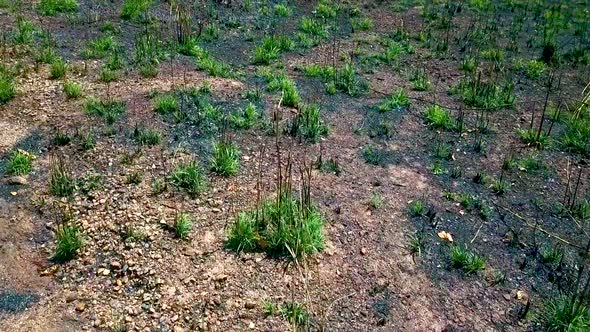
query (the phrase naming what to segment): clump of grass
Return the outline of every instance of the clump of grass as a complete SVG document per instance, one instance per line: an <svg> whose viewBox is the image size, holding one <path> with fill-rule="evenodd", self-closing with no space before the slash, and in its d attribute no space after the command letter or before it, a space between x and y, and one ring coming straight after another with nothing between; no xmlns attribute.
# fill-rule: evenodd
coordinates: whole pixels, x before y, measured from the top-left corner
<svg viewBox="0 0 590 332"><path fill-rule="evenodd" d="M207 186L206 178L198 164L194 161L178 165L172 172L170 175L170 182L178 188L183 189L192 197L195 198L205 190Z"/></svg>
<svg viewBox="0 0 590 332"><path fill-rule="evenodd" d="M384 152L377 147L372 145L366 145L362 150L362 155L365 161L369 164L377 166L383 164L385 160Z"/></svg>
<svg viewBox="0 0 590 332"><path fill-rule="evenodd" d="M367 17L354 17L349 20L353 29L353 33L355 31L367 31L373 29L374 25L374 24L373 20Z"/></svg>
<svg viewBox="0 0 590 332"><path fill-rule="evenodd" d="M271 72L263 72L262 74L267 81L267 90L271 92L276 91L282 91L282 105L289 107L295 107L301 102L301 98L297 89L295 82L283 73L276 74Z"/></svg>
<svg viewBox="0 0 590 332"><path fill-rule="evenodd" d="M35 33L35 28L34 24L30 21L20 16L16 20L16 29L14 33L13 39L15 43L20 44L29 44L33 41L34 31Z"/></svg>
<svg viewBox="0 0 590 332"><path fill-rule="evenodd" d="M70 143L72 139L72 138L68 132L64 131L58 129L53 139L54 143L59 146L64 146Z"/></svg>
<svg viewBox="0 0 590 332"><path fill-rule="evenodd" d="M211 160L211 170L216 173L223 176L230 176L235 175L239 171L240 163L239 159L240 153L236 145L229 141L221 141L214 145L213 154Z"/></svg>
<svg viewBox="0 0 590 332"><path fill-rule="evenodd" d="M78 4L77 0L41 0L38 6L39 11L44 15L48 16L52 16L58 13L66 13L73 12L77 11L79 5Z"/></svg>
<svg viewBox="0 0 590 332"><path fill-rule="evenodd" d="M253 211L240 213L230 228L226 246L236 252L265 251L272 256L287 256L295 259L299 259L322 250L324 246L324 238L322 232L324 221L317 208L309 204L304 204L298 200L290 192L285 191L276 199L272 199L265 202L257 210Z"/></svg>
<svg viewBox="0 0 590 332"><path fill-rule="evenodd" d="M59 79L65 77L68 69L68 64L63 59L59 58L57 58L51 63L50 70L50 78L53 79Z"/></svg>
<svg viewBox="0 0 590 332"><path fill-rule="evenodd" d="M416 254L420 256L426 245L426 240L425 236L423 232L416 232L416 233L409 236L409 243L408 247L410 254Z"/></svg>
<svg viewBox="0 0 590 332"><path fill-rule="evenodd" d="M318 142L321 137L328 135L328 129L321 117L321 113L319 105L315 104L310 104L302 107L297 115L293 120L291 127L292 134L296 134L314 143Z"/></svg>
<svg viewBox="0 0 590 332"><path fill-rule="evenodd" d="M75 181L70 174L70 173L61 159L53 160L52 161L50 172L50 177L49 181L50 191L54 196L59 197L68 197L72 195L75 189Z"/></svg>
<svg viewBox="0 0 590 332"><path fill-rule="evenodd" d="M133 137L138 144L144 146L154 146L159 144L162 140L162 135L159 131L149 128L142 127L136 126L133 133Z"/></svg>
<svg viewBox="0 0 590 332"><path fill-rule="evenodd" d="M136 20L141 18L150 8L152 6L153 0L125 0L122 6L121 11L121 18L128 20Z"/></svg>
<svg viewBox="0 0 590 332"><path fill-rule="evenodd" d="M205 57L201 57L197 58L197 69L206 71L210 75L216 77L221 77L226 78L233 77L232 68L228 65L218 60L217 60L210 56Z"/></svg>
<svg viewBox="0 0 590 332"><path fill-rule="evenodd" d="M451 263L453 267L461 269L468 274L472 274L484 269L486 265L485 260L476 254L470 251L465 247L456 245L451 247L450 254Z"/></svg>
<svg viewBox="0 0 590 332"><path fill-rule="evenodd" d="M75 82L71 81L66 81L65 83L64 81L63 89L65 94L68 99L75 99L81 97L83 94L83 90L81 85Z"/></svg>
<svg viewBox="0 0 590 332"><path fill-rule="evenodd" d="M590 156L590 118L588 117L571 118L566 124L567 127L561 138L561 145L567 150L581 155L586 157Z"/></svg>
<svg viewBox="0 0 590 332"><path fill-rule="evenodd" d="M181 213L176 217L175 222L173 227L176 237L177 237L182 240L188 240L190 232L192 228L192 221L190 217L191 216L186 213Z"/></svg>
<svg viewBox="0 0 590 332"><path fill-rule="evenodd" d="M323 39L328 37L328 32L324 24L323 24L318 20L308 17L302 17L299 24L299 27L301 31L307 34L317 38Z"/></svg>
<svg viewBox="0 0 590 332"><path fill-rule="evenodd" d="M99 79L101 82L108 83L113 82L119 80L120 76L120 73L107 67L103 67L100 72L99 75Z"/></svg>
<svg viewBox="0 0 590 332"><path fill-rule="evenodd" d="M0 68L0 105L6 104L16 96L16 91L15 84L13 76L1 67Z"/></svg>
<svg viewBox="0 0 590 332"><path fill-rule="evenodd" d="M155 101L155 105L154 110L159 113L164 114L169 114L179 110L179 106L178 101L174 95L172 94L164 94L164 95L157 97Z"/></svg>
<svg viewBox="0 0 590 332"><path fill-rule="evenodd" d="M461 61L460 68L460 69L469 73L472 73L476 71L478 65L477 62L476 58L471 56L467 56Z"/></svg>
<svg viewBox="0 0 590 332"><path fill-rule="evenodd" d="M401 110L406 108L410 106L410 101L408 96L403 88L399 88L394 94L390 96L382 103L378 107L378 112L386 112L396 110Z"/></svg>
<svg viewBox="0 0 590 332"><path fill-rule="evenodd" d="M493 192L498 195L502 195L506 193L510 188L510 183L505 180L501 178L500 179L492 180L491 179L491 183L490 187Z"/></svg>
<svg viewBox="0 0 590 332"><path fill-rule="evenodd" d="M464 103L469 106L491 109L495 109L503 107L509 107L513 105L515 100L514 89L514 85L509 82L499 83L491 81L492 82L483 82L479 76L477 78L463 79L455 86L451 88L450 92L459 96L460 96Z"/></svg>
<svg viewBox="0 0 590 332"><path fill-rule="evenodd" d="M57 53L52 47L48 46L46 46L39 50L35 53L35 61L38 63L50 64L55 61L54 60L58 58L58 54Z"/></svg>
<svg viewBox="0 0 590 332"><path fill-rule="evenodd" d="M286 36L268 36L264 38L262 43L255 48L252 59L252 64L257 64L268 65L274 60L278 59L281 53L285 52L290 51L294 48L294 42Z"/></svg>
<svg viewBox="0 0 590 332"><path fill-rule="evenodd" d="M153 181L151 186L152 188L152 192L156 195L158 195L166 191L167 189L167 183L165 180L161 179L157 179Z"/></svg>
<svg viewBox="0 0 590 332"><path fill-rule="evenodd" d="M140 171L135 171L129 174L128 174L125 180L125 183L128 184L132 184L136 185L140 184L143 180L143 173Z"/></svg>
<svg viewBox="0 0 590 332"><path fill-rule="evenodd" d="M274 12L276 16L281 17L287 17L291 16L292 12L291 8L288 7L288 6L280 4L276 4L274 7Z"/></svg>
<svg viewBox="0 0 590 332"><path fill-rule="evenodd" d="M348 63L340 69L336 71L335 78L335 88L340 91L350 96L355 97L359 96L365 93L368 89L368 84L364 80L360 79L354 66Z"/></svg>
<svg viewBox="0 0 590 332"><path fill-rule="evenodd" d="M292 324L298 326L306 326L309 321L309 314L305 308L300 304L296 302L289 302L279 308L279 313L283 318L287 320Z"/></svg>
<svg viewBox="0 0 590 332"><path fill-rule="evenodd" d="M65 262L70 260L74 258L83 245L83 241L81 233L79 229L76 225L64 224L59 226L56 233L57 244L52 259L58 262Z"/></svg>
<svg viewBox="0 0 590 332"><path fill-rule="evenodd" d="M6 168L6 173L13 175L26 175L32 171L32 164L34 157L29 153L25 151L21 150L17 150L12 152L8 160Z"/></svg>
<svg viewBox="0 0 590 332"><path fill-rule="evenodd" d="M382 195L381 195L377 192L373 192L370 199L369 204L372 209L378 209L382 207L384 203L384 199Z"/></svg>
<svg viewBox="0 0 590 332"><path fill-rule="evenodd" d="M87 100L85 107L85 112L90 115L95 115L100 117L104 119L106 123L110 125L114 124L119 117L125 112L126 108L126 104L122 101L110 100L112 101L105 101L93 98Z"/></svg>
<svg viewBox="0 0 590 332"><path fill-rule="evenodd" d="M534 80L538 80L544 74L547 69L547 65L543 62L538 60L527 60L519 59L514 63L515 70L519 72L524 73L526 77Z"/></svg>
<svg viewBox="0 0 590 332"><path fill-rule="evenodd" d="M242 129L248 129L252 127L260 117L260 115L256 107L253 103L249 103L240 113L232 114L230 118L230 122L234 127Z"/></svg>
<svg viewBox="0 0 590 332"><path fill-rule="evenodd" d="M80 146L83 151L88 151L93 149L96 145L96 141L95 137L92 132L87 132L85 133L81 133L79 134Z"/></svg>
<svg viewBox="0 0 590 332"><path fill-rule="evenodd" d="M530 145L536 146L540 148L546 147L549 141L549 137L545 132L538 133L538 131L534 129L519 129L518 134L523 143Z"/></svg>
<svg viewBox="0 0 590 332"><path fill-rule="evenodd" d="M427 211L427 207L425 203L423 201L419 200L414 200L409 204L409 208L408 208L410 216L414 217L418 217L426 215Z"/></svg>
<svg viewBox="0 0 590 332"><path fill-rule="evenodd" d="M412 74L410 80L412 84L414 90L421 91L425 91L429 89L430 87L430 82L426 73L425 70L421 69L416 69Z"/></svg>
<svg viewBox="0 0 590 332"><path fill-rule="evenodd" d="M432 127L438 129L452 129L454 126L452 118L449 112L441 107L437 105L432 105L426 109L425 114L426 122Z"/></svg>
<svg viewBox="0 0 590 332"><path fill-rule="evenodd" d="M570 296L563 295L547 302L539 315L539 321L547 331L564 332L577 332L588 331L590 328L590 311L586 305L575 299Z"/></svg>
<svg viewBox="0 0 590 332"><path fill-rule="evenodd" d="M113 35L108 34L103 36L89 42L82 52L82 56L87 59L100 59L105 57L115 51L119 46Z"/></svg>
<svg viewBox="0 0 590 332"><path fill-rule="evenodd" d="M547 247L540 251L540 253L541 259L543 263L550 266L560 264L563 258L563 252L557 247Z"/></svg>

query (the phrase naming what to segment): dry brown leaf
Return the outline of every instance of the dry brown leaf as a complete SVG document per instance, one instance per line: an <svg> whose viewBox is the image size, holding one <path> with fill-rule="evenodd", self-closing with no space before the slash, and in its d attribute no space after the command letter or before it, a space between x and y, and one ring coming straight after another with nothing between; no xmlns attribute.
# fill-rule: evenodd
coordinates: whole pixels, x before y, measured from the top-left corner
<svg viewBox="0 0 590 332"><path fill-rule="evenodd" d="M440 239L446 240L450 242L453 242L453 238L451 234L445 231L440 231L442 232L438 232L438 235Z"/></svg>

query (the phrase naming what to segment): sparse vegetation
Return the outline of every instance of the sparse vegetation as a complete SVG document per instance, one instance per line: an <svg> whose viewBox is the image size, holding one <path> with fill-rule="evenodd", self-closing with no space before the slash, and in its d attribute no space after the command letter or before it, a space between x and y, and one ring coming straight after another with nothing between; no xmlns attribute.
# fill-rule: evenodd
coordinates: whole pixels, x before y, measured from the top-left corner
<svg viewBox="0 0 590 332"><path fill-rule="evenodd" d="M205 190L207 186L205 176L202 171L200 167L195 161L191 161L191 162L180 164L174 169L170 175L170 182L175 186L180 189L184 189L191 197L195 198Z"/></svg>
<svg viewBox="0 0 590 332"><path fill-rule="evenodd" d="M229 141L221 141L214 145L213 154L211 160L211 170L216 173L223 176L230 176L234 175L238 172L240 165L239 159L240 155L239 151L236 145Z"/></svg>
<svg viewBox="0 0 590 332"><path fill-rule="evenodd" d="M34 157L28 152L21 150L17 150L12 152L8 160L6 168L6 173L14 175L26 175L32 171L32 164Z"/></svg>

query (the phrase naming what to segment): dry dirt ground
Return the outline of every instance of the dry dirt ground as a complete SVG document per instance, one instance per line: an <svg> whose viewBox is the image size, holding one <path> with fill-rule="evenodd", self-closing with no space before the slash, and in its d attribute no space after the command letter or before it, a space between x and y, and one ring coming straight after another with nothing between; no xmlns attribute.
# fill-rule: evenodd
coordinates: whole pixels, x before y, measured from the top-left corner
<svg viewBox="0 0 590 332"><path fill-rule="evenodd" d="M519 141L517 129L529 126L531 109L540 110L545 90L539 83L517 82L515 107L491 113L485 153L473 152L474 129L461 134L430 130L421 114L433 101L456 110L465 106L447 91L464 75L458 68L461 58L454 50L441 59L422 46L395 66L382 65L362 73L371 88L364 96L327 95L320 80L307 78L296 68L302 64L330 62L332 48L329 40L310 50L286 53L281 59L286 72L295 78L305 100L321 103L329 134L315 144L283 134L278 141L259 128L229 133L241 151L239 174L228 179L208 172L208 190L194 199L171 186L159 196L152 192L153 181L166 178L178 163L195 159L207 166L208 152L191 127L174 124L155 113L151 93L211 84L211 99L228 104L244 102L247 90L265 87L254 77L257 69L246 60L259 40L248 43L229 34L220 38L226 45L237 39L236 49L224 52L213 42L207 45L218 58L241 56L235 63L245 75L238 78L216 78L196 69L192 59L181 55L161 62L158 76L145 79L132 69L108 85L98 80L102 60L81 60L76 51L96 34L106 18L70 29L65 15L46 17L26 8L21 14L60 37L58 49L70 63L68 78L82 84L85 96L123 100L128 105L125 113L110 130L103 121L84 112L85 98L67 99L62 91L63 80L49 80L49 64L36 64L28 52L4 43L2 47L2 64L23 64L28 70L17 78L18 95L0 108L0 155L4 163L17 147L34 153L33 170L22 185L0 184L0 331L242 331L281 331L301 329L335 331L535 331L534 315L520 317L524 309L537 312L558 287L553 274L528 252L538 235L507 210L515 212L526 220L543 219L534 199L543 200L543 207L562 200L571 154L554 149L540 151ZM255 208L256 198L274 196L278 155L292 155L294 171L319 159L335 159L342 169L339 175L314 169L310 195L325 219L326 249L299 262L269 257L262 253L236 253L224 247L228 229L238 212ZM410 34L417 34L426 24L417 6L397 13L381 2L360 7L376 23L373 30L343 36L338 49L346 56L380 34L389 34L403 23ZM513 188L502 197L471 180L480 171L499 177L504 159L510 150L520 157L537 152L549 168L548 175L536 176L518 170L506 175ZM366 134L372 108L400 86L414 99L406 113L394 119L393 138L375 139ZM103 185L89 195L78 191L68 199L53 198L48 187L52 158L61 157L75 178L101 174ZM66 213L83 231L84 245L73 260L58 264L49 259L55 247L55 230ZM441 230L451 232L457 245L466 244L487 260L485 270L469 275L451 267L448 260L449 243L437 235ZM306 326L296 327L279 315L265 315L264 303L302 303L311 318ZM487 221L464 207L443 197L446 192L471 192L481 196L492 206L493 216ZM432 174L433 150L437 141L452 142L453 159L445 167L462 169L460 177ZM52 141L57 131L95 133L96 146L83 152L75 141L60 147ZM589 69L563 70L564 95L575 99L585 86ZM131 134L138 123L163 132L163 143L152 147L138 147ZM179 212L188 212L194 220L188 241L177 239L169 230ZM412 68L424 68L434 84L428 92L413 91L408 78ZM117 13L122 1L114 1L109 10L82 0L80 9L100 13L126 29ZM362 150L371 143L387 151L389 158L382 166L365 163ZM543 228L577 241L579 232L553 216ZM410 217L407 204L421 199L438 213L431 219ZM8 9L0 9L0 27L11 32L18 14ZM141 242L123 241L121 231L131 228L141 231L147 237ZM263 91L264 112L270 117L280 97ZM412 253L409 244L414 233L424 234L426 244L421 253ZM315 4L292 2L297 15L310 12ZM278 111L286 120L297 113L297 109L279 106ZM513 231L521 235L522 247L506 244ZM140 184L130 184L126 179L136 171L144 175ZM371 207L370 201L375 192L384 199L382 207ZM580 193L587 191L587 165L580 185ZM475 127L477 111L467 115L468 126ZM469 18L458 17L456 26L469 27ZM506 276L502 284L493 281L498 270ZM122 157L136 153L131 164L123 164ZM294 176L294 188L300 189L299 177Z"/></svg>

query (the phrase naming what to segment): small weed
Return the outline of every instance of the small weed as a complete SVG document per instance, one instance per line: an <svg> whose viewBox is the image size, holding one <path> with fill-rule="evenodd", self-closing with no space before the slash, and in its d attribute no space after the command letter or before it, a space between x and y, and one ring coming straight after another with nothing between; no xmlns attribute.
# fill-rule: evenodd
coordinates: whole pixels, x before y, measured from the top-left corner
<svg viewBox="0 0 590 332"><path fill-rule="evenodd" d="M154 146L160 144L162 140L162 134L158 131L153 129L141 127L136 126L133 133L133 137L138 144L144 146Z"/></svg>
<svg viewBox="0 0 590 332"><path fill-rule="evenodd" d="M191 219L189 215L185 213L181 213L176 217L174 225L174 232L176 236L177 237L182 240L188 240L190 232L192 228L192 223Z"/></svg>
<svg viewBox="0 0 590 332"><path fill-rule="evenodd" d="M140 184L143 180L143 172L139 171L135 171L127 175L125 182L127 184L132 184L136 185Z"/></svg>
<svg viewBox="0 0 590 332"><path fill-rule="evenodd" d="M121 11L121 18L128 20L135 20L139 19L146 14L146 13L150 8L152 6L153 0L125 0L122 6Z"/></svg>
<svg viewBox="0 0 590 332"><path fill-rule="evenodd" d="M274 60L278 59L281 53L285 52L290 51L294 48L294 42L285 36L268 36L263 39L262 43L255 48L252 59L252 64L257 64L268 65Z"/></svg>
<svg viewBox="0 0 590 332"><path fill-rule="evenodd" d="M362 155L366 162L369 164L377 166L383 164L385 158L383 153L382 150L375 146L371 145L366 145L362 150Z"/></svg>
<svg viewBox="0 0 590 332"><path fill-rule="evenodd" d="M83 90L81 85L75 82L71 81L65 81L64 84L63 89L65 94L68 99L75 99L81 97L83 94Z"/></svg>
<svg viewBox="0 0 590 332"><path fill-rule="evenodd" d="M480 257L476 254L470 251L465 247L456 245L451 247L450 253L450 257L452 266L456 268L462 269L466 274L472 274L485 269L486 264L484 259Z"/></svg>
<svg viewBox="0 0 590 332"><path fill-rule="evenodd" d="M72 139L70 135L67 132L59 130L56 130L56 133L53 140L56 145L60 146L64 146L70 143Z"/></svg>
<svg viewBox="0 0 590 332"><path fill-rule="evenodd" d="M54 196L59 197L68 197L72 195L75 189L75 180L71 176L69 171L61 159L52 160L50 172L50 177L49 181L50 191Z"/></svg>
<svg viewBox="0 0 590 332"><path fill-rule="evenodd" d="M273 316L278 312L278 306L274 303L273 302L268 300L264 300L262 305L264 314L268 317Z"/></svg>
<svg viewBox="0 0 590 332"><path fill-rule="evenodd" d="M510 188L510 184L506 181L502 179L498 179L496 180L492 180L491 186L490 187L493 192L498 195L502 195L507 192Z"/></svg>
<svg viewBox="0 0 590 332"><path fill-rule="evenodd" d="M35 27L32 22L24 18L19 16L16 22L16 30L13 38L15 43L20 44L28 44L32 43L35 30Z"/></svg>
<svg viewBox="0 0 590 332"><path fill-rule="evenodd" d="M195 161L192 162L181 164L175 168L170 175L170 182L178 188L183 189L192 197L195 198L205 190L207 186L206 179L201 169Z"/></svg>
<svg viewBox="0 0 590 332"><path fill-rule="evenodd" d="M42 49L38 51L35 55L35 61L39 63L50 64L54 62L58 57L58 55L56 51L51 47L43 47Z"/></svg>
<svg viewBox="0 0 590 332"><path fill-rule="evenodd" d="M382 103L378 107L378 111L382 113L390 111L397 111L405 109L410 106L410 101L408 96L403 88L399 88L394 94L390 96Z"/></svg>
<svg viewBox="0 0 590 332"><path fill-rule="evenodd" d="M175 96L171 94L165 94L156 98L154 110L159 113L162 114L169 114L179 110L180 108L177 100Z"/></svg>
<svg viewBox="0 0 590 332"><path fill-rule="evenodd" d="M156 195L158 195L166 191L167 189L167 183L165 180L161 179L156 179L156 180L152 182L152 192Z"/></svg>
<svg viewBox="0 0 590 332"><path fill-rule="evenodd" d="M96 139L93 133L91 132L87 132L83 133L79 133L78 137L80 141L80 146L83 151L88 151L93 149L96 145Z"/></svg>
<svg viewBox="0 0 590 332"><path fill-rule="evenodd" d="M430 87L430 82L426 73L425 70L421 69L416 69L413 73L410 79L411 82L414 90L421 91L425 91L429 89Z"/></svg>
<svg viewBox="0 0 590 332"><path fill-rule="evenodd" d="M353 33L355 31L368 31L374 28L374 23L372 19L365 17L354 17L349 20L353 29Z"/></svg>
<svg viewBox="0 0 590 332"><path fill-rule="evenodd" d="M39 11L44 15L48 16L52 16L58 13L62 13L75 12L78 8L78 4L77 0L41 0L38 6Z"/></svg>
<svg viewBox="0 0 590 332"><path fill-rule="evenodd" d="M416 232L416 233L409 236L409 242L408 247L410 254L416 255L420 256L424 249L426 244L426 239L424 233L420 232Z"/></svg>
<svg viewBox="0 0 590 332"><path fill-rule="evenodd" d="M534 80L538 80L543 74L547 70L547 66L544 62L537 60L531 60L527 61L522 59L518 59L514 64L515 70L519 72L524 73L527 78Z"/></svg>
<svg viewBox="0 0 590 332"><path fill-rule="evenodd" d="M558 248L560 247L547 247L540 251L541 258L543 263L549 266L555 266L562 262L563 256L563 251Z"/></svg>
<svg viewBox="0 0 590 332"><path fill-rule="evenodd" d="M99 174L89 174L83 178L78 180L76 186L79 190L82 193L87 195L93 191L97 190L103 187L103 177Z"/></svg>
<svg viewBox="0 0 590 332"><path fill-rule="evenodd" d="M56 58L51 64L50 69L50 78L53 79L59 79L65 77L68 69L68 64L64 60L60 58Z"/></svg>
<svg viewBox="0 0 590 332"><path fill-rule="evenodd" d="M85 107L85 112L90 115L95 115L103 118L108 125L114 124L119 117L124 113L126 109L126 105L124 102L115 100L109 101L104 101L93 98L87 100Z"/></svg>
<svg viewBox="0 0 590 332"><path fill-rule="evenodd" d="M426 215L427 211L428 210L426 205L423 201L419 200L416 200L409 203L409 210L410 216L415 217L420 217Z"/></svg>
<svg viewBox="0 0 590 332"><path fill-rule="evenodd" d="M474 73L476 70L478 66L476 58L470 56L466 56L461 62L460 69L466 72L470 73Z"/></svg>
<svg viewBox="0 0 590 332"><path fill-rule="evenodd" d="M352 97L356 97L361 95L365 93L368 89L368 84L363 80L358 77L357 72L353 65L347 63L340 69L336 71L335 80L335 86L337 90L342 92Z"/></svg>
<svg viewBox="0 0 590 332"><path fill-rule="evenodd" d="M322 39L328 37L328 32L326 28L320 21L313 18L306 17L302 17L300 21L299 26L300 30L305 33L314 37Z"/></svg>
<svg viewBox="0 0 590 332"><path fill-rule="evenodd" d="M306 326L310 320L309 315L305 308L301 304L294 302L289 302L279 308L279 312L282 317L287 320L292 324L299 326Z"/></svg>
<svg viewBox="0 0 590 332"><path fill-rule="evenodd" d="M291 16L292 12L291 8L288 7L288 6L280 4L276 4L274 7L274 11L276 16L281 17L287 17Z"/></svg>
<svg viewBox="0 0 590 332"><path fill-rule="evenodd" d="M213 154L211 160L211 165L210 167L212 171L222 176L228 177L234 175L239 171L240 163L239 157L240 153L236 145L229 141L221 141L214 145Z"/></svg>
<svg viewBox="0 0 590 332"><path fill-rule="evenodd" d="M438 129L452 129L454 126L453 121L449 112L441 107L437 105L432 105L426 109L425 114L426 122L432 127Z"/></svg>
<svg viewBox="0 0 590 332"><path fill-rule="evenodd" d="M56 232L56 238L57 242L56 246L55 251L51 259L58 262L65 262L70 260L74 258L79 250L83 245L83 241L81 233L78 227L74 225L65 224L60 226L59 226Z"/></svg>
<svg viewBox="0 0 590 332"><path fill-rule="evenodd" d="M4 73L0 69L0 105L6 104L16 96L16 90L14 80L12 76Z"/></svg>
<svg viewBox="0 0 590 332"><path fill-rule="evenodd" d="M116 81L120 79L120 73L107 67L103 67L100 72L99 75L99 79L101 82L108 83Z"/></svg>
<svg viewBox="0 0 590 332"><path fill-rule="evenodd" d="M521 139L523 143L530 145L536 146L540 148L546 147L549 141L549 136L545 133L541 132L540 135L535 129L519 129L518 134Z"/></svg>
<svg viewBox="0 0 590 332"><path fill-rule="evenodd" d="M293 120L291 124L291 130L292 134L300 135L302 137L314 143L318 142L320 138L327 135L329 130L322 119L320 113L320 107L316 104L312 104L310 105L304 105L300 110L296 117Z"/></svg>
<svg viewBox="0 0 590 332"><path fill-rule="evenodd" d="M89 42L82 52L82 56L87 59L100 59L105 57L115 51L119 46L115 39L113 35L108 34L103 36Z"/></svg>
<svg viewBox="0 0 590 332"><path fill-rule="evenodd" d="M28 152L21 150L17 150L12 152L8 160L6 168L6 173L14 175L26 175L32 171L32 163L34 158L35 157Z"/></svg>
<svg viewBox="0 0 590 332"><path fill-rule="evenodd" d="M584 303L574 302L570 296L563 295L547 302L541 311L538 319L547 331L564 332L577 332L588 331L590 328L590 311Z"/></svg>
<svg viewBox="0 0 590 332"><path fill-rule="evenodd" d="M371 195L371 200L370 198L369 204L372 209L378 209L382 207L384 203L384 199L382 195L377 192L373 192Z"/></svg>
<svg viewBox="0 0 590 332"><path fill-rule="evenodd" d="M449 160L452 158L452 153L451 146L447 144L438 142L435 151L435 157L442 159Z"/></svg>

